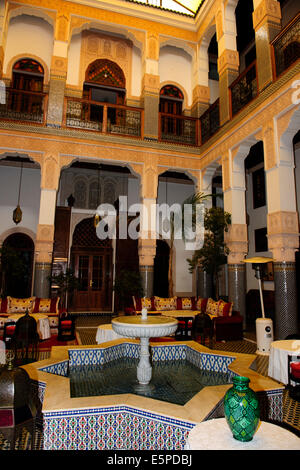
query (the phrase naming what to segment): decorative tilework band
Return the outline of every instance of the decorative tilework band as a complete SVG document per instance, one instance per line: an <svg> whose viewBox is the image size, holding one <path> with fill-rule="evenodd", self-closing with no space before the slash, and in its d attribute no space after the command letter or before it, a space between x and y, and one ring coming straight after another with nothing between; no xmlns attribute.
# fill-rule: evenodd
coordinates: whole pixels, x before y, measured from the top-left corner
<svg viewBox="0 0 300 470"><path fill-rule="evenodd" d="M229 298L230 302L233 302L233 309L240 312L240 313L243 318L243 324L244 330L246 327L246 303L245 299L246 287L246 275L245 264L228 264L228 290Z"/></svg>
<svg viewBox="0 0 300 470"><path fill-rule="evenodd" d="M297 292L296 271L296 264L293 262L275 262L274 265L275 300L275 339L284 339L291 334L295 334L298 330Z"/></svg>

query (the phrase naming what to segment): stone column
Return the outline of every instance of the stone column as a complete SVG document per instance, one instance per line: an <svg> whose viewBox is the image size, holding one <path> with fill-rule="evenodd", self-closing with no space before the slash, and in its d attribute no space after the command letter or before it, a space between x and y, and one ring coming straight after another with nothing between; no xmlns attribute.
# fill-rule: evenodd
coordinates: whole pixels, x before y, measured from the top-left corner
<svg viewBox="0 0 300 470"><path fill-rule="evenodd" d="M68 58L67 60L68 52L69 26L69 19L62 14L57 17L55 28L55 37L53 49L53 54L51 63L49 87L47 120L47 126L56 127L61 127L63 117L65 88L66 84L67 68Z"/></svg>
<svg viewBox="0 0 300 470"><path fill-rule="evenodd" d="M248 252L248 239L246 219L245 194L245 174L243 161L234 162L234 156L232 152L227 152L222 159L222 165L224 200L224 210L231 214L231 225L228 232L224 234L226 243L230 251L228 258L228 293L229 301L233 302L233 309L239 311L243 319L243 327L246 328L246 268L243 260Z"/></svg>
<svg viewBox="0 0 300 470"><path fill-rule="evenodd" d="M299 226L296 202L294 168L294 159L291 139L289 148L281 142L279 148L275 141L280 138L281 128L277 120L277 126L275 130L273 120L265 125L262 132L264 147L268 212L267 220L268 248L273 253L274 263L275 307L275 338L279 340L298 331L298 318L297 295L295 253L299 248Z"/></svg>
<svg viewBox="0 0 300 470"><path fill-rule="evenodd" d="M290 334L297 333L299 324L297 302L297 284L296 275L295 252L299 247L298 213L294 212L281 212L268 214L268 239L269 249L273 252L274 262L275 306L275 340L285 339Z"/></svg>
<svg viewBox="0 0 300 470"><path fill-rule="evenodd" d="M0 77L2 77L3 72L4 52L6 40L7 30L7 12L8 6L9 4L3 0L0 0Z"/></svg>
<svg viewBox="0 0 300 470"><path fill-rule="evenodd" d="M141 177L140 188L140 202L142 206L140 220L140 235L138 241L139 267L145 296L149 297L153 296L154 267L154 260L156 253L156 214L155 205L157 201L158 173L157 162L155 158L145 155L145 162L142 168L139 164L139 168L135 167L138 171Z"/></svg>
<svg viewBox="0 0 300 470"><path fill-rule="evenodd" d="M231 106L230 100L229 87L234 80L239 76L239 55L236 46L236 29L234 9L235 7L235 2L228 1L226 7L222 4L216 15L216 23L218 47L218 61L219 87L220 127L230 119L231 111L230 112Z"/></svg>
<svg viewBox="0 0 300 470"><path fill-rule="evenodd" d="M51 274L54 237L54 225L56 205L56 201L59 175L58 158L56 155L46 154L42 166L41 190L39 218L37 230L35 249L34 293L36 297L48 298L50 294L50 282L49 277Z"/></svg>
<svg viewBox="0 0 300 470"><path fill-rule="evenodd" d="M246 267L244 262L242 261L245 257L248 251L247 226L246 224L232 224L229 229L228 233L225 234L225 240L230 252L228 256L228 293L229 301L233 303L233 309L239 311L243 319L243 328L246 329L246 283Z"/></svg>
<svg viewBox="0 0 300 470"><path fill-rule="evenodd" d="M280 31L281 27L281 9L279 1L275 0L253 0L254 9L253 16L253 25L255 32L257 67L259 91L262 91L267 85L271 83L273 79L271 50L270 43Z"/></svg>
<svg viewBox="0 0 300 470"><path fill-rule="evenodd" d="M209 64L208 51L209 43L207 39L203 38L200 45L198 47L193 62L193 81L192 85L193 91L193 101L191 109L191 115L194 117L200 117L206 110L209 106L210 100L210 92L208 80Z"/></svg>
<svg viewBox="0 0 300 470"><path fill-rule="evenodd" d="M160 86L160 80L158 72L159 46L159 42L158 35L153 33L147 33L145 49L144 51L143 64L144 72L142 82L142 103L144 110L144 139L148 140L157 141L158 139L159 94Z"/></svg>

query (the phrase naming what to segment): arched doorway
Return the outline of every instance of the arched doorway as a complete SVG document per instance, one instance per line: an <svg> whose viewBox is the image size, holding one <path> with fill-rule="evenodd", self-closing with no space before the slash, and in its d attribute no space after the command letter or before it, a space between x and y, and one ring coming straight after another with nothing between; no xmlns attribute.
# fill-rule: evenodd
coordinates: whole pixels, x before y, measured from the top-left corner
<svg viewBox="0 0 300 470"><path fill-rule="evenodd" d="M19 113L27 113L35 116L37 121L43 114L43 95L44 69L40 63L30 58L23 58L14 64L12 72L12 92L9 99L9 108L13 111Z"/></svg>
<svg viewBox="0 0 300 470"><path fill-rule="evenodd" d="M98 59L90 64L86 71L85 80L83 88L83 97L87 100L102 103L108 103L112 105L121 105L125 104L126 88L126 83L125 76L121 68L116 63L106 59ZM92 121L103 122L103 107L96 104L89 106L88 114L89 113L88 119ZM110 106L107 111L107 119L112 124L119 124L120 112L112 106Z"/></svg>
<svg viewBox="0 0 300 470"><path fill-rule="evenodd" d="M74 292L72 304L73 311L111 311L112 305L112 248L110 239L101 240L97 236L93 218L87 218L78 223L73 234L73 240L71 254L72 266L76 277L78 277L80 284L80 289Z"/></svg>
<svg viewBox="0 0 300 470"><path fill-rule="evenodd" d="M34 244L31 238L27 235L23 233L16 233L7 237L4 242L2 248L2 294L20 298L25 298L31 296L34 250Z"/></svg>
<svg viewBox="0 0 300 470"><path fill-rule="evenodd" d="M161 114L161 136L172 135L182 135L182 120L176 118L175 116L182 116L182 106L184 98L183 94L180 89L173 85L166 85L160 90L160 94L159 111Z"/></svg>
<svg viewBox="0 0 300 470"><path fill-rule="evenodd" d="M154 276L153 291L154 295L165 298L168 297L169 287L168 277L169 261L169 255L170 251L169 246L167 242L162 240L157 240L156 247L156 255L154 261Z"/></svg>

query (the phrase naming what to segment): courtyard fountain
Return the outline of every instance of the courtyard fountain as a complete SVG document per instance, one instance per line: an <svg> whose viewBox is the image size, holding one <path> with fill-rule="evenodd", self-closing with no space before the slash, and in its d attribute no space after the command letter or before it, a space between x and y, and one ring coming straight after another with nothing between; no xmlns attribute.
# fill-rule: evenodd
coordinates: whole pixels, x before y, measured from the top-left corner
<svg viewBox="0 0 300 470"><path fill-rule="evenodd" d="M150 383L152 375L152 367L150 361L150 356L149 339L152 337L157 337L168 336L175 332L178 326L178 322L176 319L159 316L148 317L147 313L147 309L143 309L141 316L130 316L128 317L122 316L112 320L112 327L115 332L123 336L134 338L140 338L140 359L137 368L137 376L138 384L135 390L144 389L146 385L149 389L151 387Z"/></svg>

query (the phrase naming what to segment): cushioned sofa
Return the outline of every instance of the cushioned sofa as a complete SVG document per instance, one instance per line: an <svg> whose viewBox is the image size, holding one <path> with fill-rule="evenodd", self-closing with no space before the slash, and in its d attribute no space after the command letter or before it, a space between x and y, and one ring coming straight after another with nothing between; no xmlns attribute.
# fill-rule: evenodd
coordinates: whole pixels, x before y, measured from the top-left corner
<svg viewBox="0 0 300 470"><path fill-rule="evenodd" d="M243 319L239 312L233 310L233 306L231 302L224 302L223 300L215 301L211 298L189 297L183 297L163 298L154 296L141 298L133 297L133 307L125 310L127 314L140 314L143 307L148 309L148 314L153 315L158 314L162 311L186 311L188 310L193 311L193 317L195 310L199 313L206 313L210 318L213 324L213 330L216 341L239 340L243 339ZM189 327L192 328L193 321L191 318Z"/></svg>
<svg viewBox="0 0 300 470"><path fill-rule="evenodd" d="M30 313L38 313L43 314L48 316L51 332L53 334L57 333L59 322L59 315L60 311L59 306L60 297L50 298L40 298L36 297L24 298L15 298L8 296L7 297L0 299L0 329L4 328L5 317L6 318L13 314L25 313L27 309Z"/></svg>

